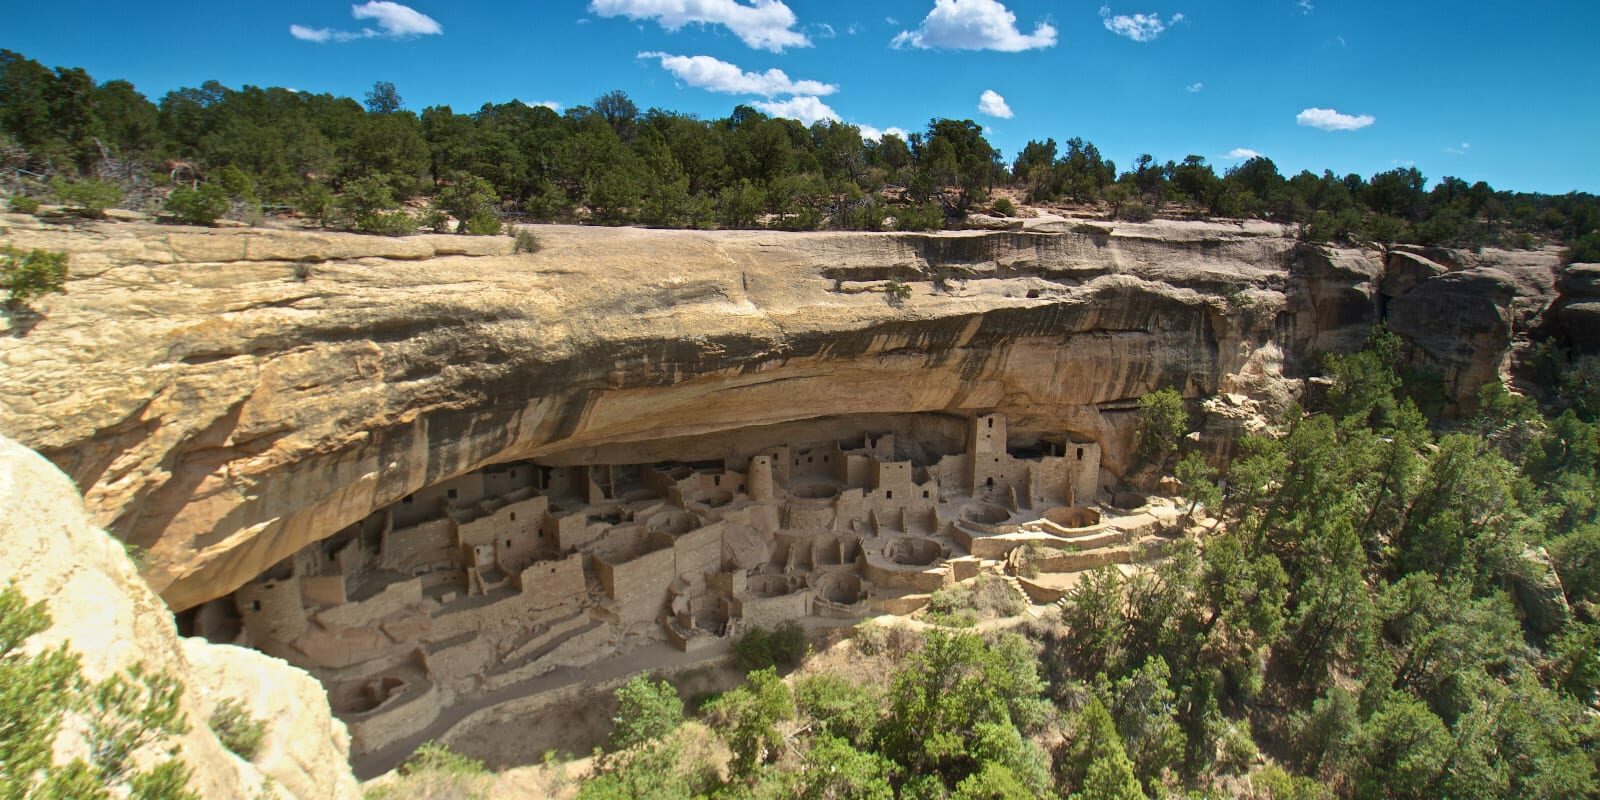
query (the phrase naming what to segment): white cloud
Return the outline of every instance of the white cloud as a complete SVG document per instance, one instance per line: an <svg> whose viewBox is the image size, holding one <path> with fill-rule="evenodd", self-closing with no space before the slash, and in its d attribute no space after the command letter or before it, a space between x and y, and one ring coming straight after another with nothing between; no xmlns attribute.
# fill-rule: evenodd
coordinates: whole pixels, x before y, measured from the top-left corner
<svg viewBox="0 0 1600 800"><path fill-rule="evenodd" d="M841 121L836 112L815 96L797 96L780 101L759 101L752 103L753 106L772 116L794 119L807 126L823 120Z"/></svg>
<svg viewBox="0 0 1600 800"><path fill-rule="evenodd" d="M836 38L837 33L830 23L820 23L811 27L817 31L817 35L822 38Z"/></svg>
<svg viewBox="0 0 1600 800"><path fill-rule="evenodd" d="M1057 40L1057 28L1046 22L1040 22L1030 35L1021 33L1016 25L1016 16L997 0L935 0L935 5L917 30L900 32L891 42L896 47L934 48L1017 52L1054 46Z"/></svg>
<svg viewBox="0 0 1600 800"><path fill-rule="evenodd" d="M1358 130L1374 124L1376 120L1373 116L1364 114L1358 115L1343 114L1335 110L1312 107L1301 111L1296 118L1297 125L1317 128L1325 131Z"/></svg>
<svg viewBox="0 0 1600 800"><path fill-rule="evenodd" d="M551 100L539 101L531 103L518 100L524 105L530 107L543 107L559 113L563 107L562 103Z"/></svg>
<svg viewBox="0 0 1600 800"><path fill-rule="evenodd" d="M781 70L773 68L761 73L743 71L737 65L704 55L690 56L675 55L659 52L642 52L637 55L642 59L658 59L662 67L684 83L703 90L732 94L753 94L768 97L783 94L822 96L833 94L839 89L836 85L810 80L793 81Z"/></svg>
<svg viewBox="0 0 1600 800"><path fill-rule="evenodd" d="M1461 156L1466 155L1470 148L1470 143L1462 142L1456 147L1448 147L1444 150L1449 154Z"/></svg>
<svg viewBox="0 0 1600 800"><path fill-rule="evenodd" d="M999 118L1009 119L1014 116L1013 111L1001 95L992 90L985 90L980 97L980 101L977 107L980 113Z"/></svg>
<svg viewBox="0 0 1600 800"><path fill-rule="evenodd" d="M1188 93L1200 93L1204 88L1204 84L1200 82L1196 82L1185 87Z"/></svg>
<svg viewBox="0 0 1600 800"><path fill-rule="evenodd" d="M675 32L688 24L723 25L751 48L780 52L789 47L809 47L812 43L804 33L796 29L798 18L782 0L750 0L749 6L740 0L590 0L589 12L605 17L624 16L633 20L652 19L669 32Z"/></svg>
<svg viewBox="0 0 1600 800"><path fill-rule="evenodd" d="M1304 15L1310 15L1314 10L1314 6L1311 0L1299 0L1296 4Z"/></svg>
<svg viewBox="0 0 1600 800"><path fill-rule="evenodd" d="M357 19L367 19L374 20L382 30L383 35L394 38L441 34L442 26L430 17L404 5L386 0L373 0L364 4L352 6L352 15Z"/></svg>
<svg viewBox="0 0 1600 800"><path fill-rule="evenodd" d="M365 27L357 31L338 30L330 28L312 28L292 23L288 29L294 38L315 43L344 42L373 38L406 39L427 35L438 35L443 33L442 27L436 20L407 6L388 0L371 0L371 2L351 6L352 17L358 20L373 20L378 28Z"/></svg>
<svg viewBox="0 0 1600 800"><path fill-rule="evenodd" d="M1107 30L1137 42L1147 42L1155 40L1169 26L1183 21L1187 18L1181 13L1175 13L1164 23L1159 14L1113 15L1109 6L1102 6L1099 13Z"/></svg>
<svg viewBox="0 0 1600 800"><path fill-rule="evenodd" d="M1225 157L1229 159L1240 160L1245 160L1260 157L1262 154L1252 149L1246 148L1234 148L1227 153Z"/></svg>
<svg viewBox="0 0 1600 800"><path fill-rule="evenodd" d="M320 43L328 41L334 35L334 31L327 28L315 29L292 23L289 27L291 35L295 38L300 40Z"/></svg>
<svg viewBox="0 0 1600 800"><path fill-rule="evenodd" d="M886 135L894 135L904 140L908 136L908 132L904 129L892 126L881 130L875 127L868 125L857 125L861 135L864 140L879 141Z"/></svg>

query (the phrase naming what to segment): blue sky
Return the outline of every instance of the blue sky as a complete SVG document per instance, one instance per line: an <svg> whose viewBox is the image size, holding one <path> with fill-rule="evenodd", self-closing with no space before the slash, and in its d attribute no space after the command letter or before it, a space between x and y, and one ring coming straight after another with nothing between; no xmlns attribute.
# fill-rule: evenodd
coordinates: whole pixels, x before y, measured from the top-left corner
<svg viewBox="0 0 1600 800"><path fill-rule="evenodd" d="M871 128L916 130L936 115L976 119L1009 158L1030 138L1087 137L1123 169L1142 151L1175 161L1193 152L1224 168L1250 151L1270 156L1286 174L1306 168L1370 174L1414 163L1431 181L1447 174L1521 191L1600 191L1600 54L1593 37L1600 24L1600 2L1413 0L1090 0L825 0L523 0L496 2L282 0L274 3L52 1L10 4L0 45L53 65L82 66L98 79L126 78L154 100L169 89L215 80L359 96L377 80L393 81L411 109L446 103L459 112L512 99L571 107L620 87L638 103L719 118L743 101L808 118L827 114Z"/></svg>

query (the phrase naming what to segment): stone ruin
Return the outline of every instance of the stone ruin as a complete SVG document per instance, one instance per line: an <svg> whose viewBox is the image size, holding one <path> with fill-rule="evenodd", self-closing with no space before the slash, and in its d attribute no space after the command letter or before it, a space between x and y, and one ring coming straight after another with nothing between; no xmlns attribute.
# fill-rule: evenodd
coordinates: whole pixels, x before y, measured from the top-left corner
<svg viewBox="0 0 1600 800"><path fill-rule="evenodd" d="M199 607L191 620L196 634L256 648L309 670L325 684L334 711L351 729L355 753L372 752L421 732L458 698L485 695L561 667L590 663L650 640L664 640L685 651L699 650L750 628L810 617L846 619L916 610L933 590L969 578L1025 543L1127 540L1128 532L1104 526L1097 504L1114 496L1102 486L1099 444L1062 435L1017 456L1007 450L1006 418L994 413L970 420L964 449L919 462L904 454L928 452L887 432L818 443L775 445L717 462L549 466L527 461L494 465L430 486L295 554L228 597Z"/></svg>

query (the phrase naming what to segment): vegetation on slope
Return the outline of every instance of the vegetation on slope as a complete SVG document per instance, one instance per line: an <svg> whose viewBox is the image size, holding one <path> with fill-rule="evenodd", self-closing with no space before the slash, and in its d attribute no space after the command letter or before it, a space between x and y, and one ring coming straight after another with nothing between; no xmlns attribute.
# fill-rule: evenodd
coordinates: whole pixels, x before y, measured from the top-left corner
<svg viewBox="0 0 1600 800"><path fill-rule="evenodd" d="M1403 167L1369 177L1306 172L1284 177L1270 159L1255 157L1220 174L1198 154L1164 163L1145 153L1123 172L1091 143L1080 139L1032 141L1008 164L972 120L934 119L919 133L865 141L856 126L824 121L808 127L739 105L724 119L707 120L659 109L641 110L621 91L561 113L515 101L460 114L446 105L408 112L393 84L379 83L362 104L349 98L251 86L235 89L213 82L169 92L153 104L125 80L96 82L80 68L48 68L13 51L0 51L0 169L56 177L55 197L93 217L118 202L157 211L168 186L215 186L207 195L183 194L166 206L176 218L205 221L220 208L219 190L239 219L259 218L261 205L293 206L308 218L378 234L447 227L442 214L409 215L401 202L426 195L456 219L461 232L498 232L501 217L696 228L879 229L931 230L978 207L1012 214L1011 199L993 197L997 187L1013 186L1031 202L1091 204L1112 216L1139 221L1157 214L1265 219L1295 225L1311 241L1351 239L1432 244L1532 246L1547 239L1568 242L1574 259L1600 259L1600 200L1586 193L1555 196L1514 193L1447 177L1430 191L1418 170ZM13 188L49 195L45 184L13 180Z"/></svg>
<svg viewBox="0 0 1600 800"><path fill-rule="evenodd" d="M1263 798L1600 797L1600 715L1600 605L1600 394L1586 381L1569 381L1557 416L1540 416L1531 402L1495 386L1484 391L1483 415L1452 430L1431 429L1400 378L1392 335L1379 331L1362 353L1326 359L1333 390L1316 413L1291 412L1277 438L1244 438L1220 474L1196 459L1185 471L1207 487L1225 528L1199 542L1180 541L1160 565L1128 576L1109 568L1085 574L1059 613L1018 633L975 633L943 628L891 637L878 625L862 628L842 672L803 670L786 682L769 668L704 706L699 718L720 737L728 753L687 752L676 732L678 703L665 685L636 681L620 699L627 747L604 757L580 797L965 798L1240 796ZM1572 372L1600 370L1590 358Z"/></svg>

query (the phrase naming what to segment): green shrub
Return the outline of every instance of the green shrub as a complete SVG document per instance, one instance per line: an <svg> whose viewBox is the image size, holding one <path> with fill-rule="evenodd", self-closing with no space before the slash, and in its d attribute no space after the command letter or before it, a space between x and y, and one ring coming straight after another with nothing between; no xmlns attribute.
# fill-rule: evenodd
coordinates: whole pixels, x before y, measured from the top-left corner
<svg viewBox="0 0 1600 800"><path fill-rule="evenodd" d="M804 630L796 621L788 621L770 631L759 626L752 627L733 644L733 653L737 664L747 672L776 666L787 669L796 666L806 654L807 644Z"/></svg>
<svg viewBox="0 0 1600 800"><path fill-rule="evenodd" d="M33 652L24 647L27 640L49 628L52 622L42 603L31 604L10 584L0 588L0 766L0 798L85 798L135 797L144 800L198 800L199 796L185 789L191 769L178 758L168 758L145 770L136 761L135 754L189 730L179 703L183 684L164 673L147 673L139 664L96 683L89 683L81 673L79 657L62 646ZM75 718L68 738L81 738L84 756L63 764L55 760L55 743L69 714Z"/></svg>
<svg viewBox="0 0 1600 800"><path fill-rule="evenodd" d="M886 299L890 305L898 305L908 299L912 293L910 287L905 283L896 279L892 279L885 284L885 291Z"/></svg>
<svg viewBox="0 0 1600 800"><path fill-rule="evenodd" d="M666 681L652 682L641 673L616 690L615 695L618 705L611 737L611 745L617 750L624 750L639 744L660 739L678 728L684 718L683 704L676 690Z"/></svg>
<svg viewBox="0 0 1600 800"><path fill-rule="evenodd" d="M1008 198L998 198L992 205L994 212L1002 216L1013 217L1017 215L1017 209L1013 202Z"/></svg>
<svg viewBox="0 0 1600 800"><path fill-rule="evenodd" d="M449 232L450 215L441 209L434 206L423 213L420 221L422 226L435 233L444 234Z"/></svg>
<svg viewBox="0 0 1600 800"><path fill-rule="evenodd" d="M520 254L525 253L529 254L539 252L542 248L542 244L538 237L530 231L521 230L516 232L514 244L514 252Z"/></svg>
<svg viewBox="0 0 1600 800"><path fill-rule="evenodd" d="M25 252L7 246L0 249L0 286L7 294L6 306L13 308L24 308L34 299L46 294L64 292L64 283L68 273L68 257L66 253L35 249Z"/></svg>
<svg viewBox="0 0 1600 800"><path fill-rule="evenodd" d="M228 212L230 203L227 193L222 187L211 184L206 184L196 189L185 186L174 189L165 202L165 211L178 220L189 224L208 225Z"/></svg>
<svg viewBox="0 0 1600 800"><path fill-rule="evenodd" d="M903 231L933 231L942 230L944 223L944 214L942 208L934 203L924 203L897 208L894 212L896 223L896 230Z"/></svg>
<svg viewBox="0 0 1600 800"><path fill-rule="evenodd" d="M423 744L397 769L401 775L414 775L422 773L435 773L461 777L471 777L484 775L487 771L483 762L453 751L447 745L434 741L430 741Z"/></svg>
<svg viewBox="0 0 1600 800"><path fill-rule="evenodd" d="M332 192L328 187L317 183L309 183L301 190L295 204L298 210L308 218L314 221L321 227L326 227L333 222L336 206Z"/></svg>
<svg viewBox="0 0 1600 800"><path fill-rule="evenodd" d="M1123 220L1133 222L1148 222L1154 218L1154 210L1148 205L1139 201L1131 201L1123 204L1118 208L1117 217Z"/></svg>
<svg viewBox="0 0 1600 800"><path fill-rule="evenodd" d="M225 698L217 705L208 721L209 727L227 749L247 761L253 761L258 753L266 732L266 721L252 718L244 704L233 698Z"/></svg>
<svg viewBox="0 0 1600 800"><path fill-rule="evenodd" d="M123 199L123 192L119 187L109 182L93 179L69 180L58 178L51 182L52 191L63 204L81 216L92 218L103 218L106 210L114 206Z"/></svg>
<svg viewBox="0 0 1600 800"><path fill-rule="evenodd" d="M1579 238L1565 251L1563 259L1564 263L1600 263L1600 231L1593 231Z"/></svg>
<svg viewBox="0 0 1600 800"><path fill-rule="evenodd" d="M503 231L503 225L492 209L483 209L466 220L462 227L465 233L471 235L500 235Z"/></svg>
<svg viewBox="0 0 1600 800"><path fill-rule="evenodd" d="M371 174L345 184L344 193L337 202L341 216L351 227L360 232L396 236L415 232L417 225L416 221L400 208L387 179L382 174Z"/></svg>
<svg viewBox="0 0 1600 800"><path fill-rule="evenodd" d="M8 201L8 208L11 212L30 214L35 214L38 210L41 204L38 200L22 194L17 194L10 197Z"/></svg>

